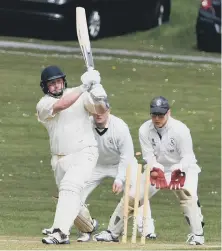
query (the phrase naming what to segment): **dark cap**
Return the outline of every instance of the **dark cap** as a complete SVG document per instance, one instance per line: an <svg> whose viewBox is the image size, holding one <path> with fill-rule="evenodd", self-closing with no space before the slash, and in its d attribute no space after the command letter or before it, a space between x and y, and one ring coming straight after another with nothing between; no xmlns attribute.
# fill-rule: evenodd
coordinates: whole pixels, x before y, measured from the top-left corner
<svg viewBox="0 0 222 251"><path fill-rule="evenodd" d="M170 108L169 104L167 99L161 96L160 96L153 98L150 104L150 113L153 114L166 114L167 112Z"/></svg>
<svg viewBox="0 0 222 251"><path fill-rule="evenodd" d="M61 70L58 66L56 66L52 65L47 67L42 71L41 76L41 80L42 82L46 82L60 78L65 78L66 76Z"/></svg>

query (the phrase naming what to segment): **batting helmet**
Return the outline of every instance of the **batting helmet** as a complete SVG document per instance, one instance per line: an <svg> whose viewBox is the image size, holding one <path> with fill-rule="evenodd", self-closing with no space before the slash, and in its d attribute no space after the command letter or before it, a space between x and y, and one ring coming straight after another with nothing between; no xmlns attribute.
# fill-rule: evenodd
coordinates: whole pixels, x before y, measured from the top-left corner
<svg viewBox="0 0 222 251"><path fill-rule="evenodd" d="M64 88L67 88L67 83L65 78L66 76L61 70L59 67L55 66L48 66L42 71L41 76L40 86L42 90L45 94L48 94L49 92L48 87L47 85L48 81L54 80L59 78L63 78L64 82ZM60 96L62 94L61 92ZM53 95L52 93L51 95Z"/></svg>
<svg viewBox="0 0 222 251"><path fill-rule="evenodd" d="M153 98L150 104L150 113L153 114L166 114L167 112L170 108L169 103L167 99L161 96L160 96Z"/></svg>

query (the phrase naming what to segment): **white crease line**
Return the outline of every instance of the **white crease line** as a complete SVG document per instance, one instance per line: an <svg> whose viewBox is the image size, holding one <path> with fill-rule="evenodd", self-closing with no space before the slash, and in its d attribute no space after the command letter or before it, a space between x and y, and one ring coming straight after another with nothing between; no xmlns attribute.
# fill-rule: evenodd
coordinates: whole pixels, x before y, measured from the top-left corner
<svg viewBox="0 0 222 251"><path fill-rule="evenodd" d="M142 64L156 65L175 66L181 67L184 66L194 66L198 67L200 66L206 68L211 68L211 65L202 63L203 64L199 64L187 62L175 62L159 61L142 59L124 58L115 57L111 56L94 56L95 59L100 60L106 61L115 60L120 63L125 63L123 62L130 63L139 64L144 65ZM57 53L51 54L36 53L30 52L13 51L7 50L0 50L0 53L4 54L17 55L27 56L38 57L45 57L45 58L49 57L66 58L71 58L82 59L84 58L80 55L74 55L76 54L70 55L66 55Z"/></svg>
<svg viewBox="0 0 222 251"><path fill-rule="evenodd" d="M0 242L16 242L17 244L17 242L32 243L41 243L41 238L38 242L38 240L24 240L26 239L23 240L19 239L21 240L17 239L19 240L14 239L16 240L0 240Z"/></svg>
<svg viewBox="0 0 222 251"><path fill-rule="evenodd" d="M37 243L42 244L41 239L41 237L39 240L35 240L19 239L0 239L0 242L16 242L33 243ZM171 244L167 243L160 243L158 244L152 244L149 246L164 246L168 248L170 247L174 248L175 247L184 247L184 248L188 247L188 245L180 243ZM218 245L206 245L206 244L203 246L201 246L200 250L206 249L207 248L218 248L222 246ZM71 240L71 244L76 243L78 243L74 240ZM84 245L84 243L80 244L77 245ZM89 243L86 243L86 247L88 245ZM96 244L96 242L92 242L95 244ZM110 245L112 244L108 244L106 245ZM130 244L129 242L128 244ZM195 250L197 250L196 248ZM118 243L117 244L118 246Z"/></svg>
<svg viewBox="0 0 222 251"><path fill-rule="evenodd" d="M133 56L145 58L143 57L150 57L154 59L158 59L160 60L165 59L176 60L199 62L217 63L221 63L221 58L213 57L202 56L180 55L168 54L151 52L141 51L134 51L122 49L113 49L93 48L93 54L103 54L121 56ZM2 40L1 42L0 40L0 47L5 48L13 48L36 49L49 51L53 51L71 53L80 52L80 48L67 46L62 46L46 44L30 43L25 42L7 41Z"/></svg>

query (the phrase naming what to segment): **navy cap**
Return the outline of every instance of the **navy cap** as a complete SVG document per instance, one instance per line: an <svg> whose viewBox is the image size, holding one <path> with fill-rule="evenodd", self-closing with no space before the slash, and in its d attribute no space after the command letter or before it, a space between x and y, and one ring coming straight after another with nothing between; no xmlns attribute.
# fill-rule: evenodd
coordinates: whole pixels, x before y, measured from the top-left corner
<svg viewBox="0 0 222 251"><path fill-rule="evenodd" d="M153 98L150 104L150 113L153 114L166 114L167 112L170 108L169 103L167 99L161 96L160 96Z"/></svg>

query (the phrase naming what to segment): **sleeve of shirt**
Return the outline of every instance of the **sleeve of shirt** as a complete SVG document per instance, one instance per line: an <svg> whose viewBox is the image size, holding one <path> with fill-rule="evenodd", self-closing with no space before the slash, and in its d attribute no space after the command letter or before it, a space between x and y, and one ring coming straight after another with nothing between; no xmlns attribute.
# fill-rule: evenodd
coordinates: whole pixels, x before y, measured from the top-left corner
<svg viewBox="0 0 222 251"><path fill-rule="evenodd" d="M38 117L38 121L45 123L48 119L52 118L57 114L53 114L53 106L57 101L58 100L52 97L47 97L47 98L40 100L36 108Z"/></svg>
<svg viewBox="0 0 222 251"><path fill-rule="evenodd" d="M126 169L128 166L132 161L134 157L134 147L131 135L129 129L127 125L125 125L121 127L123 129L119 131L118 142L118 146L120 153L120 161L118 167L118 172L116 178L116 179L120 180L124 182L125 181L126 173Z"/></svg>
<svg viewBox="0 0 222 251"><path fill-rule="evenodd" d="M185 127L182 132L179 133L178 138L177 146L179 154L180 154L181 160L179 164L180 165L182 170L185 171L186 171L189 166L192 166L192 164L196 164L197 162L195 155L193 151L193 147L192 138L190 132L190 130L186 127Z"/></svg>
<svg viewBox="0 0 222 251"><path fill-rule="evenodd" d="M164 170L164 166L157 162L156 157L154 154L154 150L152 145L148 137L149 132L145 130L147 129L142 125L139 130L139 140L141 148L143 158L145 162L149 165L151 171L153 167L160 168L163 172Z"/></svg>

